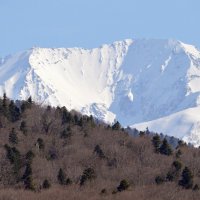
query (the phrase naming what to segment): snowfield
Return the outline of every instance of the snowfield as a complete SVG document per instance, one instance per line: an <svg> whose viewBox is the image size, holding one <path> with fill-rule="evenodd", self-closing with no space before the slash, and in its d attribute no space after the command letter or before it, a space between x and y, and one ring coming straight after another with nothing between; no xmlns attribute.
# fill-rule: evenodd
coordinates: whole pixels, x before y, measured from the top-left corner
<svg viewBox="0 0 200 200"><path fill-rule="evenodd" d="M135 127L142 130L147 127L151 130L174 136L192 143L196 146L200 146L200 51L193 46L174 40L126 40L116 42L110 45L103 45L99 48L92 49L72 48L59 48L55 49L39 48L33 48L27 51L18 53L15 55L6 57L0 61L0 95L6 92L7 96L13 99L26 99L30 96L36 101L42 105L65 106L70 110L75 109L87 115L91 114L100 119L106 122L111 123L116 119L120 121L123 126L128 126Z"/></svg>

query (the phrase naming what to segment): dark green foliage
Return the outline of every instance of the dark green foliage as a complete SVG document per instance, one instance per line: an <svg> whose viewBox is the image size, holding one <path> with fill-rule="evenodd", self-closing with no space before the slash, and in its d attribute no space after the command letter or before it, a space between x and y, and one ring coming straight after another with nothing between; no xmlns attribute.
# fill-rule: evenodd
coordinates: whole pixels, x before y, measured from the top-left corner
<svg viewBox="0 0 200 200"><path fill-rule="evenodd" d="M66 183L66 176L62 168L60 168L57 176L58 181L60 185L65 185Z"/></svg>
<svg viewBox="0 0 200 200"><path fill-rule="evenodd" d="M93 168L89 168L85 169L82 176L81 177L80 181L80 185L84 185L86 181L90 181L95 178L96 178L96 176L95 172Z"/></svg>
<svg viewBox="0 0 200 200"><path fill-rule="evenodd" d="M175 179L175 175L174 171L169 171L166 176L166 180L169 181L174 181Z"/></svg>
<svg viewBox="0 0 200 200"><path fill-rule="evenodd" d="M71 137L72 136L72 132L70 126L69 127L68 126L66 130L65 128L61 133L62 134L60 134L62 139L66 139Z"/></svg>
<svg viewBox="0 0 200 200"><path fill-rule="evenodd" d="M18 151L17 152L15 148L12 148L6 144L5 146L4 146L7 152L7 157L10 161L12 165L14 161L15 160L15 156L18 156ZM17 154L15 154L16 152Z"/></svg>
<svg viewBox="0 0 200 200"><path fill-rule="evenodd" d="M115 122L113 126L112 125L112 130L120 130L121 129L121 125L117 120L116 124Z"/></svg>
<svg viewBox="0 0 200 200"><path fill-rule="evenodd" d="M126 132L122 133L122 129L105 125L100 122L96 123L92 117L84 116L74 111L70 112L71 118L62 125L62 118L63 108L61 109L39 107L39 105L34 105L28 110L20 116L20 121L12 122L7 119L8 118L10 101L7 98L7 115L5 118L2 112L2 108L3 100L0 100L0 120L4 127L0 129L1 145L9 141L9 146L5 144L5 151L2 147L1 155L0 172L0 185L4 188L21 188L23 182L25 189L33 190L36 188L42 188L46 189L53 185L59 188L57 191L75 189L79 184L84 186L80 187L80 191L87 191L87 183L93 180L89 185L94 192L104 194L108 194L112 193L112 188L115 189L114 193L125 190L129 184L124 184L119 177L124 177L124 173L128 180L129 171L132 184L134 184L134 190L130 190L130 194L139 191L148 190L148 195L152 190L154 194L161 189L164 191L174 192L179 192L188 187L184 178L188 176L181 175L182 169L182 164L189 164L194 169L195 183L199 183L198 177L199 175L199 165L198 160L199 150L192 147L185 146L175 150L174 156L169 157L156 154L151 152L154 146L156 153L160 152L166 154L162 149L164 145L155 135L148 136L147 131L140 133L146 137L131 137ZM41 120L44 115L48 123L53 122L47 135L42 131L43 125ZM70 173L70 178L62 172L54 171L59 166L64 166ZM51 174L51 179L44 180L47 174L43 172L44 168L48 169L48 174ZM58 183L64 186L72 184L73 179L73 187L68 187L60 188L54 184ZM184 191L188 197L191 194L198 195L198 192ZM195 191L200 189L198 185L194 185L191 189ZM185 152L182 157L174 161L173 159L180 157L181 151ZM184 187L177 190L178 183ZM85 167L82 173L79 172L80 168ZM152 177L154 177L156 183L152 184ZM133 178L137 172L140 177ZM27 124L29 134L21 134L27 132ZM47 158L55 161L47 162ZM95 168L87 168L87 166L94 166ZM164 183L161 187L155 185ZM15 103L20 106L20 101ZM93 121L96 127L92 127ZM21 141L17 143L18 140L17 135ZM34 158L34 152L38 158ZM78 169L72 169L78 165ZM99 179L95 179L97 173ZM13 126L15 130L10 131ZM81 127L77 126L80 122ZM159 199L160 195L155 197ZM19 150L24 154L20 154ZM116 180L120 181L116 184ZM166 181L174 181L173 183ZM102 188L102 183L105 184ZM69 136L71 138L68 142ZM151 144L151 138L153 146Z"/></svg>
<svg viewBox="0 0 200 200"><path fill-rule="evenodd" d="M168 181L174 181L178 179L179 178L182 166L182 163L178 161L174 161L172 164L172 166L170 170L167 174L166 179Z"/></svg>
<svg viewBox="0 0 200 200"><path fill-rule="evenodd" d="M21 112L24 112L26 109L30 109L33 103L32 100L31 95L27 100L22 102L21 107Z"/></svg>
<svg viewBox="0 0 200 200"><path fill-rule="evenodd" d="M22 121L20 125L20 131L22 131L22 133L26 135L27 131L27 126L25 121Z"/></svg>
<svg viewBox="0 0 200 200"><path fill-rule="evenodd" d="M20 169L22 165L21 156L20 152L14 147L11 147L6 144L5 146L4 146L7 152L7 157L12 165L13 165L13 170L15 177L18 182L20 174Z"/></svg>
<svg viewBox="0 0 200 200"><path fill-rule="evenodd" d="M104 153L99 145L96 145L94 151L99 157L99 158L103 159L106 158L104 154Z"/></svg>
<svg viewBox="0 0 200 200"><path fill-rule="evenodd" d="M42 185L42 188L45 189L49 189L51 186L50 182L46 179L45 179Z"/></svg>
<svg viewBox="0 0 200 200"><path fill-rule="evenodd" d="M51 121L53 120L48 120L47 115L48 115L47 111L46 113L42 115L41 124L42 122L42 129L47 135L53 122Z"/></svg>
<svg viewBox="0 0 200 200"><path fill-rule="evenodd" d="M172 155L173 152L171 147L167 141L168 140L164 139L161 146L160 147L160 153L164 155L168 155L166 156Z"/></svg>
<svg viewBox="0 0 200 200"><path fill-rule="evenodd" d="M2 112L5 117L9 116L8 115L8 102L7 98L6 93L3 94L2 107Z"/></svg>
<svg viewBox="0 0 200 200"><path fill-rule="evenodd" d="M139 134L140 138L141 137L145 136L145 131L140 131Z"/></svg>
<svg viewBox="0 0 200 200"><path fill-rule="evenodd" d="M44 142L42 138L38 138L37 141L38 146L40 150L44 150L45 146Z"/></svg>
<svg viewBox="0 0 200 200"><path fill-rule="evenodd" d="M179 161L174 161L173 164L172 164L176 171L180 171L182 167L182 163Z"/></svg>
<svg viewBox="0 0 200 200"><path fill-rule="evenodd" d="M121 192L128 189L130 185L128 181L124 179L125 180L122 180L117 188L118 191Z"/></svg>
<svg viewBox="0 0 200 200"><path fill-rule="evenodd" d="M92 115L91 114L89 118L88 119L89 124L90 122L91 127L95 127L96 125L95 126L95 121Z"/></svg>
<svg viewBox="0 0 200 200"><path fill-rule="evenodd" d="M34 159L35 155L31 150L29 151L28 151L26 155L26 159L28 163L32 163L33 157Z"/></svg>
<svg viewBox="0 0 200 200"><path fill-rule="evenodd" d="M23 173L22 179L24 183L25 189L32 190L34 190L35 189L32 176L32 170L31 163L27 163L24 174Z"/></svg>
<svg viewBox="0 0 200 200"><path fill-rule="evenodd" d="M32 176L32 168L30 163L29 162L26 166L25 171L22 178L24 181L27 177Z"/></svg>
<svg viewBox="0 0 200 200"><path fill-rule="evenodd" d="M14 147L10 147L10 146L6 144L5 146L4 146L7 152L7 157L10 161L12 165L13 164L20 161L21 155L19 151Z"/></svg>
<svg viewBox="0 0 200 200"><path fill-rule="evenodd" d="M13 127L9 135L9 142L14 145L18 144L18 138L14 128Z"/></svg>
<svg viewBox="0 0 200 200"><path fill-rule="evenodd" d="M186 143L184 141L180 140L178 142L178 147L176 148L180 148L186 146Z"/></svg>
<svg viewBox="0 0 200 200"><path fill-rule="evenodd" d="M28 103L31 104L33 103L31 95L27 100Z"/></svg>
<svg viewBox="0 0 200 200"><path fill-rule="evenodd" d="M185 167L182 172L182 178L179 182L179 185L186 189L189 189L193 187L193 176L189 168L187 167Z"/></svg>
<svg viewBox="0 0 200 200"><path fill-rule="evenodd" d="M155 152L158 153L160 152L160 148L161 142L160 137L157 133L154 137L153 135L152 142L152 143L154 147Z"/></svg>
<svg viewBox="0 0 200 200"><path fill-rule="evenodd" d="M67 185L71 185L72 184L72 180L69 178L67 178L65 184Z"/></svg>
<svg viewBox="0 0 200 200"><path fill-rule="evenodd" d="M32 176L28 176L24 181L24 183L25 189L30 190L35 190L35 187L33 181Z"/></svg>
<svg viewBox="0 0 200 200"><path fill-rule="evenodd" d="M4 92L3 98L1 102L0 109L0 113L2 113L9 121L13 122L17 121L20 117L20 111L18 107L16 105L13 100L9 101L11 100L7 99L7 97L5 93Z"/></svg>
<svg viewBox="0 0 200 200"><path fill-rule="evenodd" d="M68 111L64 106L62 109L62 124L64 124L69 123L73 121L73 118L70 112L68 112Z"/></svg>
<svg viewBox="0 0 200 200"><path fill-rule="evenodd" d="M8 112L8 118L11 122L15 122L15 121L19 120L20 116L20 112L19 108L15 105L14 101L11 100L9 105Z"/></svg>
<svg viewBox="0 0 200 200"><path fill-rule="evenodd" d="M200 189L198 185L199 184L195 184L193 188L193 191L198 191Z"/></svg>
<svg viewBox="0 0 200 200"><path fill-rule="evenodd" d="M180 176L182 165L182 163L178 161L174 161L172 164L171 168L167 174L166 177L166 181L176 181Z"/></svg>
<svg viewBox="0 0 200 200"><path fill-rule="evenodd" d="M158 185L163 183L164 181L165 183L165 178L160 176L157 176L155 179L155 183Z"/></svg>

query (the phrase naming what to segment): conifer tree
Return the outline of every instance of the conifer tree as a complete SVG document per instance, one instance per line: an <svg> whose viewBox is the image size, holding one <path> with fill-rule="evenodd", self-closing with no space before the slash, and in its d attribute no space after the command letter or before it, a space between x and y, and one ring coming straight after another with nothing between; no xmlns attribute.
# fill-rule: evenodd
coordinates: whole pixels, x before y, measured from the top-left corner
<svg viewBox="0 0 200 200"><path fill-rule="evenodd" d="M121 126L119 122L118 121L112 126L112 130L120 130L121 128Z"/></svg>
<svg viewBox="0 0 200 200"><path fill-rule="evenodd" d="M121 192L128 189L130 185L127 180L123 179L125 180L122 180L117 188L118 191Z"/></svg>
<svg viewBox="0 0 200 200"><path fill-rule="evenodd" d="M27 163L24 174L22 178L24 181L28 176L32 176L32 170L31 163Z"/></svg>
<svg viewBox="0 0 200 200"><path fill-rule="evenodd" d="M63 107L62 112L62 124L70 123L72 119L72 117L70 113L70 111L69 113L65 107Z"/></svg>
<svg viewBox="0 0 200 200"><path fill-rule="evenodd" d="M140 138L141 137L145 136L145 131L140 131L139 134Z"/></svg>
<svg viewBox="0 0 200 200"><path fill-rule="evenodd" d="M63 139L70 138L72 135L71 127L69 125L66 130L66 128L61 132L60 137Z"/></svg>
<svg viewBox="0 0 200 200"><path fill-rule="evenodd" d="M35 155L31 150L27 152L26 157L27 163L31 164L33 159L35 156Z"/></svg>
<svg viewBox="0 0 200 200"><path fill-rule="evenodd" d="M159 149L161 154L166 155L170 156L168 155L172 155L173 152L171 147L168 143L166 139L164 139L161 146L160 145L160 149Z"/></svg>
<svg viewBox="0 0 200 200"><path fill-rule="evenodd" d="M155 152L158 153L159 153L160 149L161 139L160 141L160 137L157 133L154 137L153 135L152 142L152 143L154 147Z"/></svg>
<svg viewBox="0 0 200 200"><path fill-rule="evenodd" d="M45 179L42 185L43 189L49 189L51 186L50 182L46 179Z"/></svg>
<svg viewBox="0 0 200 200"><path fill-rule="evenodd" d="M25 189L32 190L34 190L35 189L32 176L32 170L31 163L28 162L26 166L25 171L22 177L22 179L24 182Z"/></svg>
<svg viewBox="0 0 200 200"><path fill-rule="evenodd" d="M13 100L11 101L10 102L8 110L8 117L11 122L14 122L18 120L20 116L20 110L19 109L15 104Z"/></svg>
<svg viewBox="0 0 200 200"><path fill-rule="evenodd" d="M13 170L16 180L18 181L20 177L20 169L22 165L21 159L21 155L19 151L18 152L17 148L13 147L10 147L10 146L6 144L5 146L4 146L7 152L7 157L12 165L13 165Z"/></svg>
<svg viewBox="0 0 200 200"><path fill-rule="evenodd" d="M21 112L23 113L26 109L30 109L33 103L31 96L27 99L27 100L22 102L21 107Z"/></svg>
<svg viewBox="0 0 200 200"><path fill-rule="evenodd" d="M31 105L33 103L31 95L27 100L27 102Z"/></svg>
<svg viewBox="0 0 200 200"><path fill-rule="evenodd" d="M7 97L5 92L3 95L2 107L2 111L5 117L6 116L7 118L8 112L8 102Z"/></svg>
<svg viewBox="0 0 200 200"><path fill-rule="evenodd" d="M80 184L81 186L84 185L87 180L91 181L91 180L95 178L96 176L95 172L93 168L89 168L85 169L82 176L81 177Z"/></svg>
<svg viewBox="0 0 200 200"><path fill-rule="evenodd" d="M193 188L193 191L197 191L200 190L199 186L197 185L199 184L195 184Z"/></svg>
<svg viewBox="0 0 200 200"><path fill-rule="evenodd" d="M66 181L65 185L66 184L67 185L71 185L72 184L72 180L69 178L67 178Z"/></svg>
<svg viewBox="0 0 200 200"><path fill-rule="evenodd" d="M27 126L25 121L22 121L20 125L20 131L22 131L25 136L27 132Z"/></svg>
<svg viewBox="0 0 200 200"><path fill-rule="evenodd" d="M25 189L30 190L35 190L35 186L34 185L32 176L28 176L24 181Z"/></svg>
<svg viewBox="0 0 200 200"><path fill-rule="evenodd" d="M13 127L9 135L9 142L15 145L18 144L18 138L14 128Z"/></svg>
<svg viewBox="0 0 200 200"><path fill-rule="evenodd" d="M189 168L187 167L185 167L182 172L182 178L179 182L179 185L186 189L189 189L193 187L193 176Z"/></svg>
<svg viewBox="0 0 200 200"><path fill-rule="evenodd" d="M105 156L100 146L98 145L96 145L94 151L99 157L99 158L104 159L105 157Z"/></svg>
<svg viewBox="0 0 200 200"><path fill-rule="evenodd" d="M64 172L62 168L60 168L57 176L58 181L60 185L65 185L66 181L66 177Z"/></svg>
<svg viewBox="0 0 200 200"><path fill-rule="evenodd" d="M37 140L37 144L38 144L40 150L44 150L45 146L44 142L42 138L38 138Z"/></svg>

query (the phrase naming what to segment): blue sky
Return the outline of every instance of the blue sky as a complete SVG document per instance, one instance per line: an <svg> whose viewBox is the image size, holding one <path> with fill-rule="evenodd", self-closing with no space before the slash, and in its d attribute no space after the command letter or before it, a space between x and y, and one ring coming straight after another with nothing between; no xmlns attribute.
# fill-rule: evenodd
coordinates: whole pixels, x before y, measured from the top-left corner
<svg viewBox="0 0 200 200"><path fill-rule="evenodd" d="M10 54L36 46L45 47L73 47L75 46L87 48L97 47L105 43L111 43L114 41L129 38L171 38L180 40L187 43L193 44L200 47L200 27L199 23L200 15L200 0L0 0L0 56L4 56Z"/></svg>

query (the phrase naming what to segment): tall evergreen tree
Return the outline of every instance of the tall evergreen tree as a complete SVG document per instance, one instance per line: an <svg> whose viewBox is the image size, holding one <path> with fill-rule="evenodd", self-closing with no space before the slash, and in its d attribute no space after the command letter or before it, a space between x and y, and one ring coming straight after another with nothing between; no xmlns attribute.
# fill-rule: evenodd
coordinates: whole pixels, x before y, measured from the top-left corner
<svg viewBox="0 0 200 200"><path fill-rule="evenodd" d="M192 173L188 167L185 167L182 172L182 178L179 182L179 185L186 189L189 189L193 187L193 177Z"/></svg>
<svg viewBox="0 0 200 200"><path fill-rule="evenodd" d="M158 153L159 153L160 149L161 139L160 141L160 137L157 133L154 137L153 135L152 142L152 143L154 147L155 152Z"/></svg>
<svg viewBox="0 0 200 200"><path fill-rule="evenodd" d="M70 113L71 112L67 112L69 111L64 107L62 109L62 124L70 123L72 119L72 117Z"/></svg>
<svg viewBox="0 0 200 200"><path fill-rule="evenodd" d="M88 168L86 169L85 169L82 176L81 175L80 185L84 185L87 180L91 181L91 180L95 178L96 176L95 172L93 168Z"/></svg>
<svg viewBox="0 0 200 200"><path fill-rule="evenodd" d="M40 150L44 150L45 146L44 141L42 138L38 138L37 140L37 144L38 144Z"/></svg>
<svg viewBox="0 0 200 200"><path fill-rule="evenodd" d="M7 118L8 112L8 102L7 98L6 93L3 94L2 107L2 111L5 117L6 116Z"/></svg>
<svg viewBox="0 0 200 200"><path fill-rule="evenodd" d="M112 129L113 130L120 130L121 129L121 125L117 120L117 122L113 124Z"/></svg>
<svg viewBox="0 0 200 200"><path fill-rule="evenodd" d="M117 188L118 191L121 192L128 189L130 185L129 185L128 181L124 179L124 180L121 181L119 186Z"/></svg>
<svg viewBox="0 0 200 200"><path fill-rule="evenodd" d="M65 185L66 181L66 177L64 172L62 168L60 168L57 176L58 181L60 185Z"/></svg>
<svg viewBox="0 0 200 200"><path fill-rule="evenodd" d="M171 147L167 141L168 140L164 139L161 146L160 147L160 153L164 155L169 155L167 156L172 155L173 152Z"/></svg>
<svg viewBox="0 0 200 200"><path fill-rule="evenodd" d="M13 100L11 101L10 102L8 112L8 117L11 122L14 122L18 120L20 116L20 110L19 109L15 104Z"/></svg>
<svg viewBox="0 0 200 200"><path fill-rule="evenodd" d="M21 155L19 151L18 152L17 148L13 147L10 147L10 146L6 144L5 146L4 146L7 152L7 157L12 165L13 165L13 169L14 173L15 176L17 181L19 180L20 176L20 169L22 165L21 159Z"/></svg>
<svg viewBox="0 0 200 200"><path fill-rule="evenodd" d="M20 125L20 131L22 131L25 136L27 132L27 126L25 121L22 121Z"/></svg>
<svg viewBox="0 0 200 200"><path fill-rule="evenodd" d="M9 142L15 145L18 144L18 138L14 128L13 127L9 135Z"/></svg>
<svg viewBox="0 0 200 200"><path fill-rule="evenodd" d="M103 151L99 145L96 145L94 151L99 157L99 158L103 159L106 158L105 155Z"/></svg>
<svg viewBox="0 0 200 200"><path fill-rule="evenodd" d="M51 186L50 182L46 179L45 179L42 185L43 189L49 189Z"/></svg>

